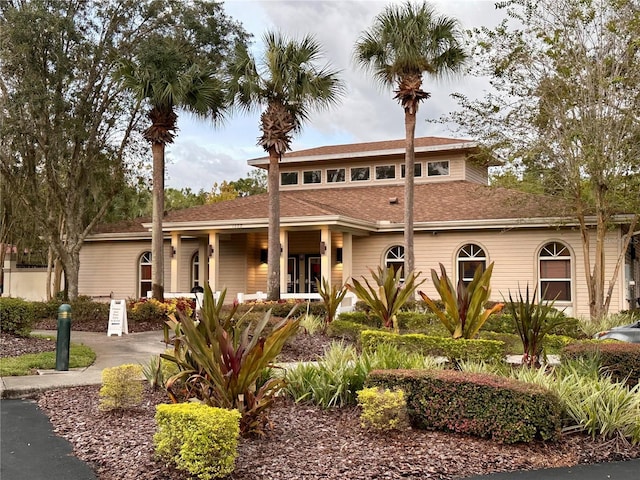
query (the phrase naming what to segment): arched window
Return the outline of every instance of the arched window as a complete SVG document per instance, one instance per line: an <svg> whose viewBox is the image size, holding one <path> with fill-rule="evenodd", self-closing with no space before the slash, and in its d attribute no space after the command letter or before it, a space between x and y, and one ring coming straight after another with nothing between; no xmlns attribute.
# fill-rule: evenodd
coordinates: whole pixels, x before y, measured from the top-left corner
<svg viewBox="0 0 640 480"><path fill-rule="evenodd" d="M486 255L484 251L479 245L469 243L465 245L458 251L457 260L457 265L458 279L463 281L465 285L468 285L473 279L476 270L479 266L483 272L486 268Z"/></svg>
<svg viewBox="0 0 640 480"><path fill-rule="evenodd" d="M200 285L199 278L199 252L196 251L192 256L191 265L191 286L196 287Z"/></svg>
<svg viewBox="0 0 640 480"><path fill-rule="evenodd" d="M385 256L385 268L393 267L395 273L399 270L403 271L405 259L404 252L404 246L397 245L390 248L387 252ZM404 276L404 273L401 274Z"/></svg>
<svg viewBox="0 0 640 480"><path fill-rule="evenodd" d="M539 256L539 285L540 299L545 300L571 301L572 280L571 271L571 256L570 252L566 246L558 242L550 242L541 249Z"/></svg>
<svg viewBox="0 0 640 480"><path fill-rule="evenodd" d="M140 256L139 263L138 275L139 283L139 287L138 296L141 298L146 297L148 291L152 290L152 252L146 251Z"/></svg>

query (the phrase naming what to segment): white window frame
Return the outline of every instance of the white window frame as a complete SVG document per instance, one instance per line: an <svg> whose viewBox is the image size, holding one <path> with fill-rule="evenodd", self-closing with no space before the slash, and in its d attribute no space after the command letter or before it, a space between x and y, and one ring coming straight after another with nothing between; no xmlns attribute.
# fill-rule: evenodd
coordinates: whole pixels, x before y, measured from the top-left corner
<svg viewBox="0 0 640 480"><path fill-rule="evenodd" d="M405 249L403 245L393 245L387 249L384 258L384 266L386 270L392 265L401 265L402 272L401 276L401 280L404 280L405 254ZM394 272L398 269L394 267Z"/></svg>
<svg viewBox="0 0 640 480"><path fill-rule="evenodd" d="M143 298L147 296L148 291L152 290L152 281L153 277L152 268L152 251L145 251L139 256L138 261L138 280L137 284L138 296L139 298ZM143 279L142 268L144 266L150 266L150 275L149 279ZM142 286L143 282L149 284L149 289L142 291Z"/></svg>
<svg viewBox="0 0 640 480"><path fill-rule="evenodd" d="M473 273L471 277L466 277L462 276L463 270L461 269L461 265L466 262L473 263L483 262L483 272L487 267L487 256L484 248L477 244L473 243L467 243L460 248L456 256L456 274L459 282L460 278L467 286L473 279Z"/></svg>
<svg viewBox="0 0 640 480"><path fill-rule="evenodd" d="M558 299L556 303L571 303L573 298L573 289L574 285L573 274L573 259L569 247L564 243L557 241L553 241L545 243L539 252L537 261L538 271L538 296L541 301L553 301L555 298L544 298L545 293L543 283L562 282L568 282L568 299ZM559 261L568 262L569 277L542 277L542 261Z"/></svg>

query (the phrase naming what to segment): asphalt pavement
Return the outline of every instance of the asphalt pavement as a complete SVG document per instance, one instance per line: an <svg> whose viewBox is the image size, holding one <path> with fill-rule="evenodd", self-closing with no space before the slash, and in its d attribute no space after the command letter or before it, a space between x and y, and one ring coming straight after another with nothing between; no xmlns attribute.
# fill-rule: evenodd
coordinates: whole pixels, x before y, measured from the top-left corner
<svg viewBox="0 0 640 480"><path fill-rule="evenodd" d="M162 332L149 332L107 337L105 333L71 332L71 342L86 344L96 352L96 362L90 367L63 372L45 371L38 375L0 378L0 460L0 480L95 480L96 476L90 467L72 454L72 447L68 441L56 435L48 418L29 397L34 397L39 392L49 389L100 384L102 369L129 363L146 363L152 355L165 351ZM467 480L640 480L640 459L628 461L540 470L497 473L485 476L468 477ZM55 336L55 332L33 332L49 334Z"/></svg>

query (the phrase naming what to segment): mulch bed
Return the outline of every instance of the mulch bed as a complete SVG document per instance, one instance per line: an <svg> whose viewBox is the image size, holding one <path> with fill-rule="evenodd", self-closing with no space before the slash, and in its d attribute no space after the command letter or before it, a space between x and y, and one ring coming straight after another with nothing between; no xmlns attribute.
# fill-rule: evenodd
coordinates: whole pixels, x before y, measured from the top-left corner
<svg viewBox="0 0 640 480"><path fill-rule="evenodd" d="M492 441L457 434L409 429L390 433L380 433L363 429L359 423L357 407L325 410L306 404L298 404L280 398L270 413L272 429L262 438L240 439L236 469L228 480L271 479L433 479L450 480L501 471L525 470L620 460L640 457L640 445L632 447L616 442L596 440L581 434L564 435L560 441L553 443L535 442L528 444L502 445ZM100 387L90 386L50 391L41 394L37 402L51 419L55 432L71 442L78 457L88 462L101 480L183 480L188 477L153 458L153 444L155 405L169 401L164 393L146 389L143 403L140 407L122 412L103 412L98 409ZM281 360L308 360L317 358L329 341L325 336L300 334L283 352ZM49 349L54 342L14 339L1 335L2 353L31 351L28 343L33 342L33 350ZM106 331L106 326L101 323L99 331ZM41 324L36 328L51 328Z"/></svg>
<svg viewBox="0 0 640 480"><path fill-rule="evenodd" d="M410 429L388 433L368 431L360 427L357 407L325 410L306 404L294 404L290 400L280 399L270 413L272 428L263 438L240 439L235 472L228 478L233 480L302 479L434 479L449 480L493 472L544 468L609 461L640 457L640 446L619 451L614 442L595 441L583 435L569 435L554 443L534 442L530 444L503 445L490 441L462 435ZM50 417L56 433L68 439L73 444L76 455L90 463L101 480L179 480L187 476L153 459L153 444L155 404L168 401L164 394L147 389L142 407L119 413L101 412L98 408L98 386L45 392L39 397L39 405Z"/></svg>

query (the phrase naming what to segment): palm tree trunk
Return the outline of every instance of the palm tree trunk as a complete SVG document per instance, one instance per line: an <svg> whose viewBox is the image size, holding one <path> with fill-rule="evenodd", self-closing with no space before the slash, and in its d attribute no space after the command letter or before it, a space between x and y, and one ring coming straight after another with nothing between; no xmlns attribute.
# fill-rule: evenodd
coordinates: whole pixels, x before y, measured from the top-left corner
<svg viewBox="0 0 640 480"><path fill-rule="evenodd" d="M413 213L414 205L414 179L415 149L414 144L415 136L416 114L417 108L405 108L405 165L404 214L404 236L405 250L404 254L405 264L404 279L413 272L415 267L414 244L414 234L413 229L414 217Z"/></svg>
<svg viewBox="0 0 640 480"><path fill-rule="evenodd" d="M268 300L275 301L280 300L280 258L281 254L280 247L280 215L279 192L279 164L280 156L272 148L269 153L268 188L269 221L268 232L268 265L267 294Z"/></svg>
<svg viewBox="0 0 640 480"><path fill-rule="evenodd" d="M153 199L152 220L152 295L154 299L164 302L164 287L163 236L162 227L164 212L164 159L165 147L164 143L152 142L153 168L153 186L152 195Z"/></svg>

